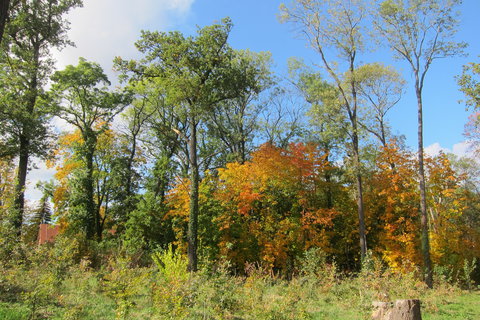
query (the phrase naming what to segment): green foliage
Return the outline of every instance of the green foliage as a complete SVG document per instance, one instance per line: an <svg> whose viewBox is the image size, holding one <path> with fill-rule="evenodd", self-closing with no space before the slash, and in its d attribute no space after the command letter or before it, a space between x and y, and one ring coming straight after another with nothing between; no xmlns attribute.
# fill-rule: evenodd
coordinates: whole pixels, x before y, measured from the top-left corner
<svg viewBox="0 0 480 320"><path fill-rule="evenodd" d="M463 67L463 72L461 76L457 77L457 82L460 87L460 90L464 93L467 98L466 103L467 106L472 107L477 111L480 106L480 82L478 78L480 75L480 64L471 62Z"/></svg>
<svg viewBox="0 0 480 320"><path fill-rule="evenodd" d="M168 249L155 252L152 255L152 259L158 269L160 273L161 278L168 282L184 282L189 279L190 275L187 271L187 265L188 263L184 255L181 254L177 251L173 251L172 245L168 245Z"/></svg>
<svg viewBox="0 0 480 320"><path fill-rule="evenodd" d="M130 259L119 257L115 260L111 260L107 267L107 273L102 280L102 288L106 295L114 300L116 305L116 319L130 319L129 315L132 308L136 305L134 299L141 292L141 287L145 285L145 281L150 275L139 268L132 268Z"/></svg>
<svg viewBox="0 0 480 320"><path fill-rule="evenodd" d="M310 248L309 250L305 251L303 259L301 261L300 271L300 275L304 276L307 280L312 282L317 283L321 286L327 288L332 287L337 281L337 276L338 272L337 267L335 261L328 263L327 260L327 254L321 250L317 248Z"/></svg>
<svg viewBox="0 0 480 320"><path fill-rule="evenodd" d="M152 254L152 258L159 272L157 279L153 288L153 304L160 317L164 318L169 317L177 319L187 319L189 315L188 305L190 296L194 294L189 285L190 284L191 274L187 271L188 259L177 251L174 252L171 244L167 250L158 251Z"/></svg>
<svg viewBox="0 0 480 320"><path fill-rule="evenodd" d="M477 258L473 258L471 261L465 260L467 259L464 260L463 271L463 280L465 285L468 290L470 290L473 288L474 282L472 278L472 276L474 272L477 267Z"/></svg>

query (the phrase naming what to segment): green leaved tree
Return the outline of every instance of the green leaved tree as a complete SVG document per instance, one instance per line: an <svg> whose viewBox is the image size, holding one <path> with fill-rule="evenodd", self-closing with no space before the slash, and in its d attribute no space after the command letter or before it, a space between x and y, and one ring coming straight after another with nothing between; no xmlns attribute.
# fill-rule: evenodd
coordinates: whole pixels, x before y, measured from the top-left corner
<svg viewBox="0 0 480 320"><path fill-rule="evenodd" d="M108 89L110 83L99 64L80 58L77 66L68 65L64 70L55 72L52 78L52 93L57 101L57 116L63 119L80 131L82 140L76 151L78 157L84 163L85 171L81 178L80 189L75 191L81 194L81 200L78 205L85 219L85 232L87 239L101 239L102 233L102 226L99 203L94 200L95 188L93 176L94 172L94 157L96 152L99 135L106 131L114 118L130 103L131 95L127 92L113 92Z"/></svg>
<svg viewBox="0 0 480 320"><path fill-rule="evenodd" d="M48 127L48 123L51 116L48 99L44 88L53 69L53 61L50 55L50 49L55 48L59 49L72 44L67 38L68 24L64 17L71 9L82 5L82 0L40 0L36 1L21 1L12 6L9 11L9 22L6 27L2 45L0 73L0 156L15 156L18 160L18 170L16 181L14 207L16 212L12 223L20 235L24 212L24 196L27 176L30 160L32 156L46 157L50 151L51 133Z"/></svg>
<svg viewBox="0 0 480 320"><path fill-rule="evenodd" d="M211 112L221 103L235 98L248 91L253 86L250 74L245 72L242 64L235 63L237 55L227 42L232 26L230 19L224 19L221 23L198 29L196 36L185 37L181 32L155 32L143 31L141 39L135 44L140 52L144 54L144 58L139 61L124 61L117 59L117 68L131 74L131 81L143 80L148 81L161 89L160 93L164 98L164 106L170 108L174 113L178 121L173 122L187 125L182 128L171 128L186 145L186 149L177 153L187 160L190 185L190 197L188 231L188 244L189 270L193 271L197 270L197 263L199 196L200 169L199 152L200 148L199 139Z"/></svg>

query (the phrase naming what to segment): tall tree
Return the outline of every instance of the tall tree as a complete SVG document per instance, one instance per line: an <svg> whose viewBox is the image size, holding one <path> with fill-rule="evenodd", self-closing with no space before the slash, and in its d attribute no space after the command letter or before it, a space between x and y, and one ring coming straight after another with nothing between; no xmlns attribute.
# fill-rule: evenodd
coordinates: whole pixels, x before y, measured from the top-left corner
<svg viewBox="0 0 480 320"><path fill-rule="evenodd" d="M140 62L116 60L118 67L126 72L132 71L142 79L150 80L163 89L165 98L165 105L172 107L177 117L187 124L187 128L172 128L187 144L187 148L190 183L190 195L188 233L188 245L189 271L197 271L198 226L200 165L198 157L199 153L199 128L207 121L208 115L216 105L224 101L237 97L249 87L251 82L245 75L244 69L239 69L232 63L235 57L235 52L227 43L232 26L230 19L224 19L222 23L202 28L197 31L196 37L186 37L179 32L150 32L144 31L140 40L136 43L137 47L145 56Z"/></svg>
<svg viewBox="0 0 480 320"><path fill-rule="evenodd" d="M5 26L8 18L8 14L11 0L0 0L0 43L2 42Z"/></svg>
<svg viewBox="0 0 480 320"><path fill-rule="evenodd" d="M301 34L306 38L310 45L320 56L321 62L331 79L338 94L338 100L348 122L347 134L350 140L351 147L349 151L353 165L356 183L357 203L359 223L359 231L361 260L366 256L367 246L363 198L363 187L360 156L359 98L358 92L359 84L356 75L358 66L357 55L364 49L363 24L367 16L367 12L362 2L358 0L296 0L289 7L281 5L281 21L294 23L299 26ZM329 54L335 53L340 60L336 61Z"/></svg>
<svg viewBox="0 0 480 320"><path fill-rule="evenodd" d="M427 209L423 146L423 104L422 93L426 75L434 60L454 56L461 53L466 44L452 41L458 24L454 10L456 6L460 4L461 0L387 0L380 3L378 9L378 18L376 22L376 27L386 40L398 59L405 60L410 66L414 76L414 88L417 99L418 115L418 141L419 181L422 234L422 249L424 261L425 281L430 288L433 284L430 251L428 218Z"/></svg>
<svg viewBox="0 0 480 320"><path fill-rule="evenodd" d="M347 121L338 101L338 90L332 85L322 78L320 72L307 67L303 62L292 58L289 62L289 70L290 76L295 86L310 105L309 115L312 128L312 137L309 139L316 142L326 153L326 161L334 161L334 157L341 155L341 146L345 144L346 136L345 132L347 128L344 125ZM333 170L324 170L325 179L327 183L326 187L327 203L329 208L333 208L333 194L330 183L333 177Z"/></svg>
<svg viewBox="0 0 480 320"><path fill-rule="evenodd" d="M257 53L246 50L236 51L234 62L236 68L243 68L245 71L245 76L251 78L244 81L253 81L248 89L237 97L223 102L216 105L214 112L210 113L209 129L214 136L220 140L223 148L228 153L222 157L224 161L237 161L242 163L246 161L249 154L252 150L252 142L255 131L258 127L258 120L257 116L263 106L258 103L260 93L273 85L273 81L270 69L271 59L270 53Z"/></svg>
<svg viewBox="0 0 480 320"><path fill-rule="evenodd" d="M52 78L52 91L58 102L58 116L77 128L80 132L83 143L78 150L79 156L84 163L86 168L85 176L82 180L82 192L84 192L84 203L80 204L84 206L86 221L85 231L87 239L101 238L102 229L99 204L94 201L94 156L96 151L99 135L104 132L117 114L121 112L130 101L130 94L123 92L112 92L106 87L111 84L99 64L80 58L77 66L68 65L64 70L55 72Z"/></svg>
<svg viewBox="0 0 480 320"><path fill-rule="evenodd" d="M386 147L390 136L389 128L386 116L389 111L399 102L402 95L405 82L397 72L392 67L384 65L380 63L372 63L364 65L357 70L357 77L359 81L359 94L363 101L363 105L367 106L366 113L361 121L363 128L375 137L383 147Z"/></svg>
<svg viewBox="0 0 480 320"><path fill-rule="evenodd" d="M45 102L44 87L52 70L53 63L50 54L51 48L62 48L72 43L67 40L68 23L65 19L65 15L69 10L82 4L82 0L41 0L37 1L21 1L10 9L10 21L6 28L3 44L3 55L0 76L2 82L0 108L1 137L0 144L5 152L18 157L18 172L16 182L14 208L16 212L13 223L20 235L24 211L24 195L30 156L46 156L49 150L48 145L48 128L49 112Z"/></svg>

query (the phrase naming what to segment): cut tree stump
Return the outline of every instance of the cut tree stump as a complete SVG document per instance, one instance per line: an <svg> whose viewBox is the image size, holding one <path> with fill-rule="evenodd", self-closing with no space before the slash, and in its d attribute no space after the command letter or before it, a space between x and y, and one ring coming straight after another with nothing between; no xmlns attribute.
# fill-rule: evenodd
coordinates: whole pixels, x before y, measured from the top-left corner
<svg viewBox="0 0 480 320"><path fill-rule="evenodd" d="M372 320L420 320L422 319L421 315L420 300L412 299L407 300L396 300L395 304L388 302L372 302L375 309L372 315Z"/></svg>

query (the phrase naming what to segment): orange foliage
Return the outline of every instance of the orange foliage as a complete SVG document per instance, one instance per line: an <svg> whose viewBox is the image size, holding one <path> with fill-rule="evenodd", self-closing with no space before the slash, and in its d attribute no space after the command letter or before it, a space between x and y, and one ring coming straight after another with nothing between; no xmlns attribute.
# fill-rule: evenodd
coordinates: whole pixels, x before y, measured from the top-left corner
<svg viewBox="0 0 480 320"><path fill-rule="evenodd" d="M221 254L239 265L259 259L267 268L285 268L289 259L292 260L305 250L312 246L317 246L327 251L331 251L326 230L333 225L332 221L338 213L335 209L317 208L315 192L322 182L323 172L329 168L325 154L315 144L290 144L288 151L266 144L252 154L252 160L243 164L231 163L224 169L218 169L221 186L216 196L227 209L217 218L222 230ZM258 254L249 248L257 249Z"/></svg>
<svg viewBox="0 0 480 320"><path fill-rule="evenodd" d="M421 262L419 234L419 201L416 165L416 161L414 155L393 145L389 145L383 149L376 163L378 170L371 178L370 185L371 189L366 193L365 200L368 210L368 222L372 235L376 230L378 241L375 250L380 253L391 268L398 270L409 270Z"/></svg>
<svg viewBox="0 0 480 320"><path fill-rule="evenodd" d="M453 169L448 158L445 154L441 154L433 159L429 159L426 164L429 178L429 207L431 250L432 260L435 264L447 266L459 271L462 267L465 259L470 261L474 257L480 257L480 249L472 239L480 240L477 232L463 222L462 216L466 209L466 197L465 190L461 188L462 181L465 177L458 175Z"/></svg>
<svg viewBox="0 0 480 320"><path fill-rule="evenodd" d="M420 231L419 199L416 155L405 150L401 150L394 145L390 145L383 149L377 160L377 170L369 181L370 188L365 197L368 210L368 222L372 236L376 237L375 251L381 254L391 268L401 271L407 271L414 267L422 264L419 235ZM459 220L465 208L465 198L461 189L461 178L453 170L448 159L443 153L434 158L425 157L427 185L427 205L429 213L431 254L434 265L446 265L460 268L464 258L468 258L468 251L464 248L472 247L462 235L466 232L465 225Z"/></svg>

